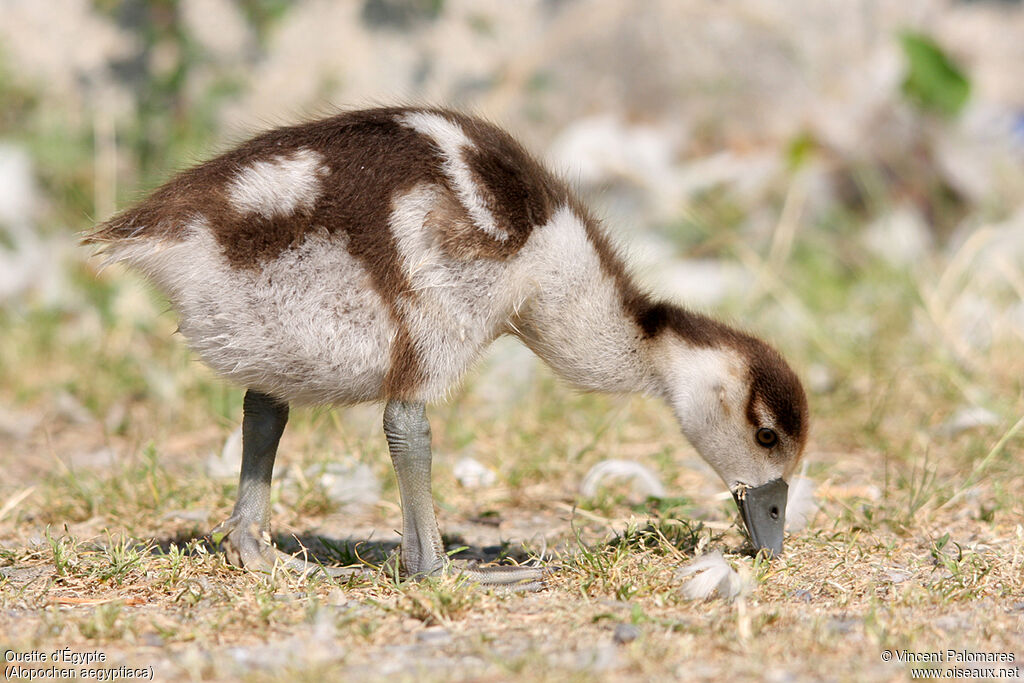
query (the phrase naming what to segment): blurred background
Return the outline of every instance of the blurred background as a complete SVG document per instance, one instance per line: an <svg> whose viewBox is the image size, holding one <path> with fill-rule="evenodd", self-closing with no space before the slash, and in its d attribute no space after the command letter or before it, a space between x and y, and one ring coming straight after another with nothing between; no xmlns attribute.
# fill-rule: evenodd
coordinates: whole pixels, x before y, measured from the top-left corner
<svg viewBox="0 0 1024 683"><path fill-rule="evenodd" d="M481 114L509 129L575 185L631 253L646 284L764 334L783 349L809 385L816 417L810 463L859 496L882 497L881 472L906 474L940 441L964 456L954 464L967 470L1024 411L1021 380L1024 334L1024 4L976 0L851 1L545 0L180 0L0 0L0 452L20 468L46 450L88 465L137 451L154 432L162 451L215 449L239 417L240 391L223 388L185 352L163 299L118 268L100 272L77 236L184 168L265 129L346 108L403 102L450 105ZM523 349L506 343L483 366L470 388L485 407L514 401L539 370ZM959 433L980 429L986 437L957 443ZM214 432L202 431L212 409L219 419ZM450 450L462 449L470 437L451 436ZM130 436L127 447L110 444L118 435Z"/></svg>

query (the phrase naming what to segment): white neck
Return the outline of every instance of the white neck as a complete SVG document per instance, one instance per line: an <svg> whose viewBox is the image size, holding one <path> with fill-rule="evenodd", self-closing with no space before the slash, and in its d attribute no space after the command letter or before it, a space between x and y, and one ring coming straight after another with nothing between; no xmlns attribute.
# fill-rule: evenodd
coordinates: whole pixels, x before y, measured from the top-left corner
<svg viewBox="0 0 1024 683"><path fill-rule="evenodd" d="M636 338L635 326L620 325L599 315L591 315L597 311L582 311L572 306L567 306L563 315L546 316L557 309L547 309L544 315L534 311L517 326L520 338L562 378L583 390L615 393L656 393L657 382L645 344Z"/></svg>
<svg viewBox="0 0 1024 683"><path fill-rule="evenodd" d="M557 210L548 223L536 229L530 240L520 252L513 277L523 289L522 303L510 323L510 331L515 334L562 377L581 389L616 393L655 392L656 382L645 340L640 338L635 322L627 318L622 307L621 296L613 279L603 272L594 246L589 240L582 222L567 206Z"/></svg>

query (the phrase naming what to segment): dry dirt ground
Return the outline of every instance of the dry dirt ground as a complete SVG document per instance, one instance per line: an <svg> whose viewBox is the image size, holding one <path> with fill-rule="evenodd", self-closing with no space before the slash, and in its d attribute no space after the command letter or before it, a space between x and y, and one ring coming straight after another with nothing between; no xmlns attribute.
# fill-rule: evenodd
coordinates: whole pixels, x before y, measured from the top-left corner
<svg viewBox="0 0 1024 683"><path fill-rule="evenodd" d="M43 346L19 352L39 370L21 385L24 411L8 421L0 486L0 628L8 676L57 668L78 676L150 676L156 680L459 680L527 678L541 680L718 680L737 677L770 680L903 680L912 674L907 654L943 658L927 666L956 675L1019 677L1024 619L1024 530L1022 523L1021 423L949 424L963 372L928 358L914 367L897 353L870 370L852 372L812 398L816 419L805 472L814 482L818 509L805 529L789 535L784 556L770 563L745 554L732 501L681 438L665 407L647 399L574 394L537 366L505 368L517 400L493 395L491 365L444 405L432 408L436 491L442 527L456 556L516 562L538 557L560 567L541 592L518 595L487 591L449 579L415 583L398 581L379 565L397 545L400 515L376 406L334 411L295 411L278 459L273 528L278 544L328 563L364 563L377 568L349 581L249 574L228 564L206 534L231 510L235 481L211 474L210 463L235 427L242 395L217 383L170 337L173 322L162 316L155 332L107 332L91 363L61 349L42 364ZM579 481L591 466L610 457L638 461L661 477L669 498L639 501L629 486L612 484L595 498L580 496ZM721 549L744 587L735 599L687 600L679 570L693 555ZM160 357L178 390L164 400L110 389L111 362L129 346L142 358ZM363 464L383 490L360 503L339 503L316 468L336 459ZM990 386L1010 413L1020 407L1021 356L1012 344L992 349ZM494 484L465 488L455 482L454 462L469 455L497 474ZM1009 663L960 662L948 651L1013 658ZM65 393L32 395L28 387L65 380ZM12 353L30 334L13 332L5 344Z"/></svg>

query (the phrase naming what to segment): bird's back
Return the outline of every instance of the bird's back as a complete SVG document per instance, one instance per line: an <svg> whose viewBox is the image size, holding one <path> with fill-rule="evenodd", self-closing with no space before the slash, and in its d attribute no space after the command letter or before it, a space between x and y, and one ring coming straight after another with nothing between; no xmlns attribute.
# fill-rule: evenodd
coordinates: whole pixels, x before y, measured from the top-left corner
<svg viewBox="0 0 1024 683"><path fill-rule="evenodd" d="M503 131L478 119L444 110L392 108L343 113L324 120L269 131L222 155L177 175L138 205L111 218L86 240L101 244L112 260L122 260L144 272L168 295L180 315L180 330L209 365L235 382L299 402L351 402L391 396L431 398L444 391L504 325L519 296L506 264L567 199L566 189Z"/></svg>

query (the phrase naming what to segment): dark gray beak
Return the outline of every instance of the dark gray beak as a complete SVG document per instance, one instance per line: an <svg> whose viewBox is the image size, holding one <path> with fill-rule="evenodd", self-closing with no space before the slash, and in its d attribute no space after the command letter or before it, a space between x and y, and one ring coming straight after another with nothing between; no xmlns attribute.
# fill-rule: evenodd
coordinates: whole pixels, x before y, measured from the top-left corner
<svg viewBox="0 0 1024 683"><path fill-rule="evenodd" d="M769 557L779 556L782 552L788 489L788 483L780 478L756 487L739 486L733 494L755 550L766 550Z"/></svg>

